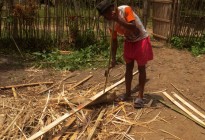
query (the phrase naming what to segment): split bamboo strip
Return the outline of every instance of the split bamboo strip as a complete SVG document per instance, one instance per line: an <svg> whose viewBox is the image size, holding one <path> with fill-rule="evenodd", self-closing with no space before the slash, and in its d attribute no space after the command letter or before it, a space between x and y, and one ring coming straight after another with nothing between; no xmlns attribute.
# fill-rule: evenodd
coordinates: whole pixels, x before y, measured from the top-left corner
<svg viewBox="0 0 205 140"><path fill-rule="evenodd" d="M80 139L83 134L84 134L87 129L89 125L98 114L100 113L101 109L101 107L99 110L95 111L92 112L93 116L91 115L92 116L88 121L86 124L86 125L81 132L77 138L78 139Z"/></svg>
<svg viewBox="0 0 205 140"><path fill-rule="evenodd" d="M114 119L115 117L116 119L121 121L122 122L126 123L128 125L132 125L136 124L136 122L128 120L125 119L114 115Z"/></svg>
<svg viewBox="0 0 205 140"><path fill-rule="evenodd" d="M89 75L89 76L80 81L68 89L70 90L78 86L88 80L93 76L91 75Z"/></svg>
<svg viewBox="0 0 205 140"><path fill-rule="evenodd" d="M73 104L70 102L68 100L65 96L64 93L64 87L63 89L63 93L62 91L61 95L70 108L71 108L74 112L76 108L75 108L74 104ZM76 111L77 116L79 119L79 121L80 119L82 123L83 122L81 118L79 113L77 112Z"/></svg>
<svg viewBox="0 0 205 140"><path fill-rule="evenodd" d="M2 138L10 128L15 122L19 117L22 112L23 112L24 108L24 105L21 110L16 116L14 119L6 129L4 130L0 136L0 138Z"/></svg>
<svg viewBox="0 0 205 140"><path fill-rule="evenodd" d="M205 112L205 110L197 104L196 103L189 99L185 96L184 95L181 90L177 88L174 84L171 83L171 84L180 94L182 96L187 100L196 106L201 110Z"/></svg>
<svg viewBox="0 0 205 140"><path fill-rule="evenodd" d="M155 3L159 3L168 4L172 3L172 0L151 0L151 2Z"/></svg>
<svg viewBox="0 0 205 140"><path fill-rule="evenodd" d="M67 77L60 81L48 88L38 93L39 94L41 94L49 90L58 85L69 78L73 77L77 74L75 74L72 73L67 76Z"/></svg>
<svg viewBox="0 0 205 140"><path fill-rule="evenodd" d="M68 120L65 124L65 125L60 132L59 132L51 139L54 140L59 140L62 136L67 130L74 122L76 119L76 117L73 117L69 119Z"/></svg>
<svg viewBox="0 0 205 140"><path fill-rule="evenodd" d="M20 50L20 49L17 44L12 35L11 38L15 45L22 58L24 58L24 57L21 51Z"/></svg>
<svg viewBox="0 0 205 140"><path fill-rule="evenodd" d="M205 128L205 126L204 126L198 122L190 116L188 115L184 112L180 110L180 109L173 106L169 104L168 104L165 102L161 100L158 100L158 101L167 107L180 114L186 117L194 122L203 128Z"/></svg>
<svg viewBox="0 0 205 140"><path fill-rule="evenodd" d="M39 137L57 125L63 121L77 112L91 103L97 99L110 90L121 84L125 81L125 78L122 79L109 87L106 88L104 92L104 90L98 93L90 98L90 101L85 102L84 104L80 104L76 109L75 111L71 111L70 113L66 113L62 116L60 117L50 124L46 126L42 129L33 135L29 138L27 139L29 140L33 140ZM139 72L137 71L132 74L134 75L138 73Z"/></svg>
<svg viewBox="0 0 205 140"><path fill-rule="evenodd" d="M175 94L172 94L184 104L192 110L203 118L205 119L205 115L199 111L186 101L181 97L175 93L173 92Z"/></svg>
<svg viewBox="0 0 205 140"><path fill-rule="evenodd" d="M49 102L50 96L50 90L48 94L48 95L45 106L39 119L38 125L40 122L43 127L43 121L42 120L44 116L44 114L47 108Z"/></svg>
<svg viewBox="0 0 205 140"><path fill-rule="evenodd" d="M133 125L130 125L126 131L126 133L125 131L122 137L121 140L123 140L126 135L130 132ZM139 115L140 117L142 114L142 109L140 110L141 114L140 116L139 111L138 113L135 117L134 119L135 121L139 119Z"/></svg>
<svg viewBox="0 0 205 140"><path fill-rule="evenodd" d="M71 136L70 140L76 140L77 138L77 134L78 136L79 131L77 131Z"/></svg>
<svg viewBox="0 0 205 140"><path fill-rule="evenodd" d="M163 92L164 95L173 103L178 107L181 109L190 116L198 122L205 127L205 123L203 121L193 114L188 110L185 108L178 102L173 98L166 92Z"/></svg>
<svg viewBox="0 0 205 140"><path fill-rule="evenodd" d="M39 82L37 83L22 84L16 85L6 86L0 87L0 89L4 89L17 88L22 87L33 86L45 84L53 84L53 82Z"/></svg>
<svg viewBox="0 0 205 140"><path fill-rule="evenodd" d="M92 139L97 127L98 127L103 116L106 110L107 109L103 109L100 113L95 123L95 124L92 129L90 133L89 131L89 134L87 140L91 140Z"/></svg>
<svg viewBox="0 0 205 140"><path fill-rule="evenodd" d="M12 91L15 98L17 99L18 97L16 91L14 87L12 87Z"/></svg>
<svg viewBox="0 0 205 140"><path fill-rule="evenodd" d="M16 121L14 124L20 131L24 137L26 140L27 138L23 131L16 123Z"/></svg>
<svg viewBox="0 0 205 140"><path fill-rule="evenodd" d="M175 134L171 134L171 133L161 129L159 130L161 131L174 137L177 139L181 140L181 138L178 138L180 137L173 135Z"/></svg>

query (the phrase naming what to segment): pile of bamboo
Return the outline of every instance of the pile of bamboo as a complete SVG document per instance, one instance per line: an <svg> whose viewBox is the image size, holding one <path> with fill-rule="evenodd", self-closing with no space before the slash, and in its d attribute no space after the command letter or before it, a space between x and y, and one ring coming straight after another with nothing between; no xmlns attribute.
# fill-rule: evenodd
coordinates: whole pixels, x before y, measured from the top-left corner
<svg viewBox="0 0 205 140"><path fill-rule="evenodd" d="M141 133L131 131L131 127L139 126L147 129L146 133L153 133L148 126L151 123L159 119L160 112L151 119L144 120L143 122L139 117L151 111L143 110L135 110L134 112L130 112L130 108L133 108L133 103L128 103L124 102L117 104L113 104L114 99L116 98L115 88L119 85L124 82L124 78L109 86L104 90L104 83L97 85L92 85L88 88L84 89L76 87L93 77L91 74L78 82L74 81L67 81L72 77L78 76L76 74L70 73L69 75L58 82L45 82L17 85L5 86L1 87L0 104L1 111L0 112L0 139L34 139L36 138L45 139L43 138L56 140L61 139L90 139L95 138L102 139L121 138L134 139L134 135L140 135ZM19 94L15 89L19 88L26 89L28 86L27 90L23 90ZM12 90L13 97L4 97L5 94L10 94ZM109 104L101 104L101 103L109 102ZM33 91L36 91L35 96L33 95ZM64 86L66 82L66 86Z"/></svg>
<svg viewBox="0 0 205 140"><path fill-rule="evenodd" d="M40 139L51 139L55 140L64 139L89 139L127 139L134 140L136 136L141 137L146 134L158 131L165 133L176 139L180 139L179 137L162 129L157 130L149 126L156 121L168 122L160 116L160 112L151 107L153 99L148 103L146 107L142 109L134 109L132 102L123 102L115 103L117 87L126 80L119 78L123 75L118 75L115 83L108 82L110 83L104 90L104 82L96 85L82 86L82 84L86 82L94 76L88 74L84 79L76 73L68 73L68 75L56 82L38 82L34 83L4 86L0 87L0 139L27 139L32 140L37 138ZM174 98L164 90L162 91L154 92L149 94L154 94L161 93L177 106L176 107L166 102L159 100L160 102L195 122L201 127L205 128L205 115L198 109L189 103L189 100L183 98L183 96L173 93ZM153 111L155 112L151 119L144 116ZM81 79L78 81L72 81L79 78ZM181 91L173 85L179 92ZM137 74L139 72L135 72L133 75ZM131 131L133 127L135 131ZM137 128L144 128L138 130Z"/></svg>

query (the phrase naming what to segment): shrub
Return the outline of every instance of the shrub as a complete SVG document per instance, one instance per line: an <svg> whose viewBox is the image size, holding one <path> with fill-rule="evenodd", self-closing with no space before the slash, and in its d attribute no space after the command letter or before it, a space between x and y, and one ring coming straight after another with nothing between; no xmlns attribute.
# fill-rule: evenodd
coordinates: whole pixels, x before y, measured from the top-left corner
<svg viewBox="0 0 205 140"><path fill-rule="evenodd" d="M189 39L182 37L174 37L171 39L171 43L173 47L180 49L187 49L195 56L197 56L201 54L205 54L205 35L201 36L203 37L197 38L189 38Z"/></svg>

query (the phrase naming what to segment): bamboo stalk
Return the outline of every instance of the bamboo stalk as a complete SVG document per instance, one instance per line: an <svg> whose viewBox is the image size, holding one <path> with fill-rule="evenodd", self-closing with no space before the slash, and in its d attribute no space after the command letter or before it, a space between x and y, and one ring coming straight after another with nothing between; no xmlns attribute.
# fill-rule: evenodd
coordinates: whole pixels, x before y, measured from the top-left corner
<svg viewBox="0 0 205 140"><path fill-rule="evenodd" d="M124 140L124 137L130 132L133 125L130 125L126 131L126 133L125 131L122 137L121 140ZM134 119L134 121L138 120L139 118L139 114L137 114ZM142 113L142 110L141 111ZM138 113L139 113L139 112L138 111ZM141 115L142 115L142 114L141 113Z"/></svg>
<svg viewBox="0 0 205 140"><path fill-rule="evenodd" d="M87 140L91 140L92 139L97 127L98 127L103 116L106 110L107 109L103 109L100 113L95 123L95 124L92 129L90 133L89 131L89 134Z"/></svg>
<svg viewBox="0 0 205 140"><path fill-rule="evenodd" d="M204 128L205 128L205 126L204 126L195 120L184 112L180 110L180 109L173 106L159 99L158 100L159 102L167 107L180 114L191 120L201 127Z"/></svg>
<svg viewBox="0 0 205 140"><path fill-rule="evenodd" d="M6 86L0 87L0 89L4 89L17 88L22 87L33 86L45 84L53 84L53 82L39 82L37 83L22 84L16 85Z"/></svg>
<svg viewBox="0 0 205 140"><path fill-rule="evenodd" d="M51 129L60 123L64 120L71 116L77 112L91 103L97 99L110 90L121 84L125 81L125 78L122 79L109 87L106 88L105 91L103 90L90 98L90 101L85 102L84 104L80 104L75 110L76 111L70 111L70 113L66 113L62 116L57 119L53 122L46 126L42 129L33 135L29 138L27 139L29 140L33 140L39 137L44 134ZM138 71L137 71L132 74L134 75L138 73Z"/></svg>
<svg viewBox="0 0 205 140"><path fill-rule="evenodd" d="M161 131L174 137L177 139L181 140L182 139L177 136L173 134L171 134L171 133L161 129L159 130Z"/></svg>
<svg viewBox="0 0 205 140"><path fill-rule="evenodd" d="M19 48L16 42L13 37L12 35L11 38L15 45L22 58L24 58L24 57Z"/></svg>
<svg viewBox="0 0 205 140"><path fill-rule="evenodd" d="M93 76L91 75L89 75L89 76L80 81L68 89L70 90L78 86L88 80Z"/></svg>
<svg viewBox="0 0 205 140"><path fill-rule="evenodd" d="M59 140L62 136L73 123L75 122L76 118L77 117L73 117L69 119L68 120L65 124L65 125L62 130L57 133L52 139L53 140Z"/></svg>
<svg viewBox="0 0 205 140"><path fill-rule="evenodd" d="M12 91L15 98L17 99L18 97L16 91L14 87L12 87Z"/></svg>
<svg viewBox="0 0 205 140"><path fill-rule="evenodd" d="M7 128L4 130L0 136L1 139L7 132L10 128L15 122L19 117L22 112L23 112L24 108L24 105L21 110L16 116Z"/></svg>
<svg viewBox="0 0 205 140"><path fill-rule="evenodd" d="M201 110L205 112L205 110L197 104L196 103L189 99L185 96L184 95L181 90L177 88L174 84L171 83L171 84L180 94L182 96L187 100L196 106Z"/></svg>
<svg viewBox="0 0 205 140"><path fill-rule="evenodd" d="M58 85L69 78L73 77L77 74L75 74L72 73L67 76L67 77L60 81L48 88L38 93L39 94L41 94L49 90Z"/></svg>
<svg viewBox="0 0 205 140"><path fill-rule="evenodd" d="M76 140L77 138L77 134L78 136L79 131L77 131L71 136L70 140Z"/></svg>
<svg viewBox="0 0 205 140"><path fill-rule="evenodd" d="M44 116L44 114L47 108L49 102L50 96L50 90L48 94L48 95L45 106L39 119L38 125L40 122L43 127L43 121L42 120Z"/></svg>
<svg viewBox="0 0 205 140"><path fill-rule="evenodd" d="M203 118L205 119L205 115L199 111L186 101L181 97L175 93L173 91L174 94L173 95L184 104L192 110Z"/></svg>
<svg viewBox="0 0 205 140"><path fill-rule="evenodd" d="M205 127L205 123L203 121L193 114L188 110L184 107L178 102L173 98L166 92L163 92L164 95L173 103L182 110L190 116L204 127Z"/></svg>

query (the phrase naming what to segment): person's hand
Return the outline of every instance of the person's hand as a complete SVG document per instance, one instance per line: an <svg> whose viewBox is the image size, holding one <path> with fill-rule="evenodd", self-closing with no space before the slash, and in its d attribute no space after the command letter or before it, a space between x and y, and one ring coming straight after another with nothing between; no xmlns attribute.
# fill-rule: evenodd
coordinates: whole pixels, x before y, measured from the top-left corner
<svg viewBox="0 0 205 140"><path fill-rule="evenodd" d="M114 10L116 11L112 11L112 19L117 22L119 19L118 10Z"/></svg>

